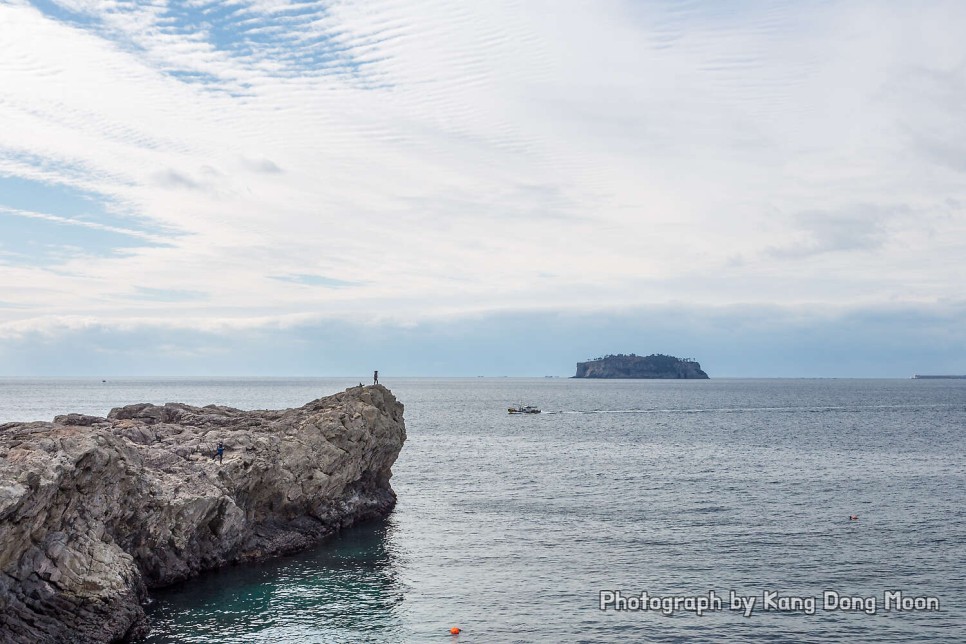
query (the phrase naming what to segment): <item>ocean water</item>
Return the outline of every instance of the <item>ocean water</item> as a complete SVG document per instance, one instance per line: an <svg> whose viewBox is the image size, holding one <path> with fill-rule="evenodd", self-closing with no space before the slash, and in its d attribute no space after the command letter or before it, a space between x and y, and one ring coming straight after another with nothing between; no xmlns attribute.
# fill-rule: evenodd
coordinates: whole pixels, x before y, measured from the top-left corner
<svg viewBox="0 0 966 644"><path fill-rule="evenodd" d="M966 381L831 380L594 381L565 379L391 379L383 379L405 405L409 438L393 471L399 505L388 519L352 528L315 550L255 565L224 569L153 594L151 643L508 642L966 642ZM358 383L353 379L0 380L0 421L48 418L67 411L104 414L113 406L143 401L227 404L244 408L291 407ZM621 591L623 598L658 598L644 610L600 610L601 591ZM676 597L708 597L712 591L724 602L700 615L681 599L676 610L660 610ZM895 592L931 605L939 610L886 610L886 594ZM530 416L508 416L506 407L515 403L535 404L546 413ZM756 599L750 615L729 608L731 593ZM849 609L823 602L827 591L851 599Z"/></svg>

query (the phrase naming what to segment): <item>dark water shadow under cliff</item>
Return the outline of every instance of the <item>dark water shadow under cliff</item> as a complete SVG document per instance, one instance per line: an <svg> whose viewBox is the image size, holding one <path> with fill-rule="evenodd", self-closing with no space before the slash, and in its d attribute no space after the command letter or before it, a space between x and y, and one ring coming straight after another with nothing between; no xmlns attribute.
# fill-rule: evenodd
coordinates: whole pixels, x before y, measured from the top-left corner
<svg viewBox="0 0 966 644"><path fill-rule="evenodd" d="M391 518L362 524L346 530L312 550L259 563L236 566L210 572L193 579L151 593L152 603L147 609L152 632L139 642L146 644L236 642L307 642L347 638L380 639L399 629L398 608L403 600L404 590L397 571L399 555L393 552L393 524Z"/></svg>

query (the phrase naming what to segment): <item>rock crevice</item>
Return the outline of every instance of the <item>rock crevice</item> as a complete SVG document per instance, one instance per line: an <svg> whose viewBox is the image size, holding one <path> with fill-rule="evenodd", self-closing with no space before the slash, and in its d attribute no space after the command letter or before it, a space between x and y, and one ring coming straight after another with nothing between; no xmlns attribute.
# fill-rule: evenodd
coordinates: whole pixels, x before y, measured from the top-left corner
<svg viewBox="0 0 966 644"><path fill-rule="evenodd" d="M221 406L196 407L179 403L130 405L112 410L106 418L76 414L59 415L52 423L10 423L0 426L0 642L117 642L144 634L148 628L143 608L149 589L174 583L209 569L301 550L358 521L385 515L396 503L390 483L391 468L406 438L402 406L387 388L377 385L350 389L294 409L247 411ZM218 443L225 445L222 464L213 457Z"/></svg>

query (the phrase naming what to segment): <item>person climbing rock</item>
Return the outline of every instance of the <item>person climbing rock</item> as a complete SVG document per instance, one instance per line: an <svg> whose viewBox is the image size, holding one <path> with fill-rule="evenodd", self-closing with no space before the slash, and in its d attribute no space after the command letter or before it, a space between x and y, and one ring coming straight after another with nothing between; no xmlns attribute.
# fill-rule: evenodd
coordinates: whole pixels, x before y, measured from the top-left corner
<svg viewBox="0 0 966 644"><path fill-rule="evenodd" d="M223 442L219 442L216 449L216 456L220 462L218 463L223 463L224 446Z"/></svg>

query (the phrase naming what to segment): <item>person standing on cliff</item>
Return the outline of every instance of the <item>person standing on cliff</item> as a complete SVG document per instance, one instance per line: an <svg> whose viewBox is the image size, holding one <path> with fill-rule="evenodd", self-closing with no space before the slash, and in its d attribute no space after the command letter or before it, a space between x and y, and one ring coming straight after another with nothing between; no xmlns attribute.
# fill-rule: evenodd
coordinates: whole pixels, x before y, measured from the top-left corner
<svg viewBox="0 0 966 644"><path fill-rule="evenodd" d="M219 463L223 463L223 459L224 447L223 442L219 442L217 446L216 453L217 458L219 459Z"/></svg>
<svg viewBox="0 0 966 644"><path fill-rule="evenodd" d="M374 385L378 385L378 370L375 370L374 372L373 379L373 383Z"/></svg>

